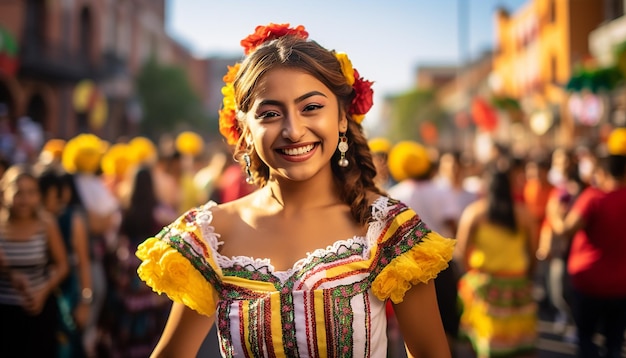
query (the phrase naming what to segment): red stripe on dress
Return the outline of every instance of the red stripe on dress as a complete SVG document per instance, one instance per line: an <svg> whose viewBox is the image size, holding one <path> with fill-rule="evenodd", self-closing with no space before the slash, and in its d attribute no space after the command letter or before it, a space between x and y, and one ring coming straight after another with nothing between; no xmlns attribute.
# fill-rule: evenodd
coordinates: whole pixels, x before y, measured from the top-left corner
<svg viewBox="0 0 626 358"><path fill-rule="evenodd" d="M274 348L272 339L271 322L272 313L271 308L271 299L268 295L268 297L262 301L264 301L263 308L263 313L262 311L263 318L262 322L264 335L263 339L267 348L268 354L271 358L275 356Z"/></svg>
<svg viewBox="0 0 626 358"><path fill-rule="evenodd" d="M251 358L251 357L248 352L248 344L249 344L245 335L245 329L244 331L245 322L243 312L243 302L245 301L239 301L238 303L238 307L239 313L238 311L239 319L239 331L240 339L245 357L247 358Z"/></svg>
<svg viewBox="0 0 626 358"><path fill-rule="evenodd" d="M319 357L319 347L317 343L317 336L315 310L315 295L313 291L309 291L307 294L303 294L303 298L305 318L306 335L307 345L309 356L314 357Z"/></svg>
<svg viewBox="0 0 626 358"><path fill-rule="evenodd" d="M321 265L316 265L313 270L309 271L299 279L299 284L294 288L297 290L301 290L307 280L312 276L320 272L321 271L325 271L337 267L346 265L355 262L363 261L363 257L357 255L353 255L344 259Z"/></svg>
<svg viewBox="0 0 626 358"><path fill-rule="evenodd" d="M326 324L325 328L326 330L326 349L327 357L335 357L334 344L335 346L335 337L334 332L335 332L333 312L333 303L332 296L330 290L323 290L324 311L324 315Z"/></svg>
<svg viewBox="0 0 626 358"><path fill-rule="evenodd" d="M314 286L309 289L314 290L318 289L318 287L324 283L343 279L350 276L358 275L362 273L367 273L370 271L367 269L361 269L363 270L354 271L350 271L340 275L335 276L330 278L326 278L318 280ZM364 280L361 280L357 282L360 282Z"/></svg>

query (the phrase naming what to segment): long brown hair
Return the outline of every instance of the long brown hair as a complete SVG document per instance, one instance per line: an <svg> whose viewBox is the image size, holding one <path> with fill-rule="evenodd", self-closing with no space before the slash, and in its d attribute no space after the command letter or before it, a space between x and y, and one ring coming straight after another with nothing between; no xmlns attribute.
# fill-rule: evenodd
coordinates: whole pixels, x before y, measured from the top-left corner
<svg viewBox="0 0 626 358"><path fill-rule="evenodd" d="M234 82L236 106L243 113L249 112L253 103L259 81L267 72L275 68L294 68L309 74L319 80L334 93L338 100L340 111L348 120L348 128L346 134L350 148L346 154L350 166L344 168L337 165L340 155L337 150L330 163L342 201L351 207L352 216L360 223L364 224L369 221L371 214L367 193L372 192L383 194L374 183L376 171L362 126L351 118L348 109L355 94L342 73L341 66L333 51L329 51L317 43L292 36L285 36L266 43L259 47L244 60ZM245 138L249 131L240 117L240 124L243 132L235 148L234 156L243 165L243 161L239 160L245 152L251 156L251 168L255 183L262 188L269 179L269 168L259 157L254 148L248 148Z"/></svg>

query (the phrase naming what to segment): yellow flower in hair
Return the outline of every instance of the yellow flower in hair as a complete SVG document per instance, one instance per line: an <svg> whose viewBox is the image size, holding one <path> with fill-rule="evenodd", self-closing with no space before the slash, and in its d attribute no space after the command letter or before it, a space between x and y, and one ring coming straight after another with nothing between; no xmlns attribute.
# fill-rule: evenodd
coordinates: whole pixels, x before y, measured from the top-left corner
<svg viewBox="0 0 626 358"><path fill-rule="evenodd" d="M62 162L63 166L67 172L72 173L78 172L85 173L95 173L100 167L100 160L108 148L108 144L95 135L91 134L81 134L68 141L63 151Z"/></svg>
<svg viewBox="0 0 626 358"><path fill-rule="evenodd" d="M607 143L607 147L609 154L613 155L617 155L626 156L626 128L615 128L611 133L608 138Z"/></svg>
<svg viewBox="0 0 626 358"><path fill-rule="evenodd" d="M200 154L202 151L204 146L204 142L201 136L193 132L186 131L179 134L176 139L175 144L177 150L183 154L194 156Z"/></svg>
<svg viewBox="0 0 626 358"><path fill-rule="evenodd" d="M388 165L390 173L397 182L401 181L405 179L418 177L422 176L428 172L431 165L428 152L425 147L418 143L413 141L403 141L396 144L391 150L388 157Z"/></svg>
<svg viewBox="0 0 626 358"><path fill-rule="evenodd" d="M351 86L355 83L354 70L352 64L346 53L340 52L336 53L335 54L335 55L341 66L342 73L343 73L349 85Z"/></svg>

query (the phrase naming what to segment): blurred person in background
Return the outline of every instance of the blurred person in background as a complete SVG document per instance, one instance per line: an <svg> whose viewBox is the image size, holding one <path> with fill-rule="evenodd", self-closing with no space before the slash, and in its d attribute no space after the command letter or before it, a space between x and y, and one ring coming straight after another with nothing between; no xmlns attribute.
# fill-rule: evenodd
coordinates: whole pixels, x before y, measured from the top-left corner
<svg viewBox="0 0 626 358"><path fill-rule="evenodd" d="M546 220L546 209L549 198L555 186L549 181L548 174L552 165L550 154L540 150L529 154L526 163L526 178L523 190L523 202L527 209L535 220L537 232L535 237L539 238L542 230L550 230ZM536 300L540 303L541 307L547 310L553 310L548 293L548 273L549 269L548 264L545 260L538 260L535 275L535 290L534 295Z"/></svg>
<svg viewBox="0 0 626 358"><path fill-rule="evenodd" d="M372 158L377 172L375 179L376 184L378 185L380 189L385 191L391 187L394 183L392 176L390 175L387 161L389 152L392 146L390 142L386 138L378 137L377 138L373 138L368 141L368 145L372 154Z"/></svg>
<svg viewBox="0 0 626 358"><path fill-rule="evenodd" d="M477 357L514 356L521 354L533 354L537 336L537 307L532 295L535 254L537 247L537 232L535 220L522 203L516 203L513 197L508 161L501 158L498 162L487 166L484 178L484 196L468 206L463 212L456 237L457 243L456 259L465 272L461 277L459 283L459 296L462 302L461 331L471 342Z"/></svg>
<svg viewBox="0 0 626 358"><path fill-rule="evenodd" d="M570 210L565 204L551 217L554 233L572 238L570 253L567 268L572 281L574 295L571 307L578 334L578 356L586 358L605 357L621 357L626 325L626 262L624 258L626 254L626 230L624 230L624 221L626 210L626 128L619 128L612 131L607 142L609 156L600 158L594 185L587 187L576 200ZM597 332L605 336L602 345L597 344L594 336Z"/></svg>
<svg viewBox="0 0 626 358"><path fill-rule="evenodd" d="M391 176L397 183L388 189L389 196L405 203L420 215L423 222L434 231L445 233L445 237L454 237L454 224L460 215L459 204L453 192L437 185L433 179L434 170L433 161L427 148L414 141L401 141L392 147L388 156L388 165ZM439 311L447 337L449 346L453 356L455 355L455 348L458 336L459 322L460 317L457 302L457 292L458 270L455 263L451 260L448 267L440 272L435 279L435 286Z"/></svg>
<svg viewBox="0 0 626 358"><path fill-rule="evenodd" d="M32 164L36 163L44 142L44 135L41 123L35 121L31 118L27 116L18 118L15 138L16 138L15 146L11 160L13 164L25 163L26 164Z"/></svg>
<svg viewBox="0 0 626 358"><path fill-rule="evenodd" d="M570 250L570 240L554 233L552 219L563 206L569 209L586 186L580 177L578 168L568 151L554 151L561 153L556 155L559 161L563 161L558 170L552 171L555 181L554 188L548 200L546 208L546 223L541 227L537 259L547 261L548 275L547 288L550 301L556 310L554 330L559 334L564 334L564 339L570 342L576 342L575 331L569 328L574 322L572 316L570 307L572 295L570 278L566 267Z"/></svg>
<svg viewBox="0 0 626 358"><path fill-rule="evenodd" d="M454 237L457 231L458 223L464 209L478 198L477 193L471 192L464 188L463 184L466 177L465 166L462 161L462 154L457 151L446 151L441 154L439 161L438 169L434 181L448 199L444 200L450 205L444 211L444 220L443 235L447 237Z"/></svg>
<svg viewBox="0 0 626 358"><path fill-rule="evenodd" d="M41 198L37 178L27 165L17 165L9 168L0 181L0 189L2 193L2 205L0 212L0 339L1 353L3 357L47 357L56 356L58 349L56 333L58 325L57 305L54 293L68 274L68 259L56 220L41 209Z"/></svg>
<svg viewBox="0 0 626 358"><path fill-rule="evenodd" d="M133 171L130 189L123 201L122 223L120 229L119 244L108 265L111 287L108 301L104 311L108 319L110 350L109 355L116 357L148 357L154 348L165 325L171 303L166 297L157 295L136 276L140 261L133 253L139 244L146 237L155 235L168 223L174 220L178 214L173 208L164 208L164 204L159 202L156 196L151 168L144 164Z"/></svg>
<svg viewBox="0 0 626 358"><path fill-rule="evenodd" d="M72 203L68 192L72 192L72 178L67 174L58 172L57 168L51 167L39 175L39 185L42 195L44 208L56 218L68 257L70 270L68 276L62 283L56 297L59 309L59 331L57 335L59 339L59 358L77 358L86 357L82 337L82 333L88 322L93 298L91 279L91 273L90 252L86 222L82 208Z"/></svg>
<svg viewBox="0 0 626 358"><path fill-rule="evenodd" d="M101 166L102 157L108 148L108 143L93 134L81 134L68 141L64 147L62 161L64 169L71 174L76 191L74 199L83 208L87 224L88 231L91 263L93 300L88 322L83 333L84 344L87 355L91 357L96 355L101 337L105 328L100 325L101 314L107 292L107 278L104 261L107 256L117 245L117 239L121 217L119 201L106 185L102 177Z"/></svg>
<svg viewBox="0 0 626 358"><path fill-rule="evenodd" d="M196 133L191 131L185 131L178 134L175 140L176 151L181 154L181 161L180 172L176 175L176 180L180 189L180 201L178 209L180 214L190 209L206 202L201 200L206 196L196 184L194 178L197 171L196 164L197 158L204 152L205 146L204 139Z"/></svg>
<svg viewBox="0 0 626 358"><path fill-rule="evenodd" d="M546 213L546 205L554 187L549 181L548 176L551 166L550 158L544 153L531 155L526 164L526 179L523 194L523 199L526 206L531 215L535 218L537 230L544 224Z"/></svg>
<svg viewBox="0 0 626 358"><path fill-rule="evenodd" d="M215 143L210 146L205 154L201 158L197 169L194 175L193 180L198 191L199 202L202 203L209 201L213 194L217 182L226 167L229 158L228 149L221 143Z"/></svg>
<svg viewBox="0 0 626 358"><path fill-rule="evenodd" d="M9 115L9 109L7 103L0 102L0 157L4 158L11 163L16 145L16 137L12 127L11 126L11 121Z"/></svg>

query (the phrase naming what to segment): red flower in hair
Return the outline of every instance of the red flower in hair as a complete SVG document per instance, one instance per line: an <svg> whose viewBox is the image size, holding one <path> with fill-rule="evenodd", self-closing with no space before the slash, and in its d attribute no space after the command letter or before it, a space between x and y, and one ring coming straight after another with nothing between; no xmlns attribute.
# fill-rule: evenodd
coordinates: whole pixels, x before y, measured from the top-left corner
<svg viewBox="0 0 626 358"><path fill-rule="evenodd" d="M360 123L366 113L370 110L373 105L373 92L372 88L373 82L366 80L362 77L360 75L356 69L354 69L354 76L355 80L353 87L355 92L355 96L352 101L349 112L358 123Z"/></svg>
<svg viewBox="0 0 626 358"><path fill-rule="evenodd" d="M241 45L244 49L245 56L249 54L262 44L268 41L279 38L283 36L290 35L296 36L304 39L308 39L308 33L302 25L300 25L294 28L290 28L288 23L286 24L277 24L271 23L266 26L257 26L254 33L241 40Z"/></svg>

